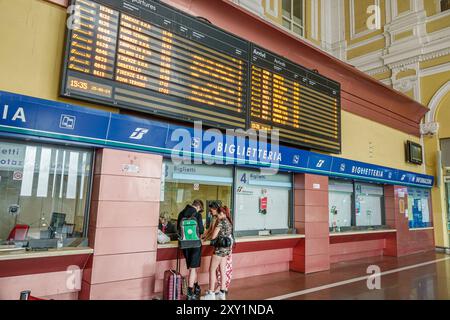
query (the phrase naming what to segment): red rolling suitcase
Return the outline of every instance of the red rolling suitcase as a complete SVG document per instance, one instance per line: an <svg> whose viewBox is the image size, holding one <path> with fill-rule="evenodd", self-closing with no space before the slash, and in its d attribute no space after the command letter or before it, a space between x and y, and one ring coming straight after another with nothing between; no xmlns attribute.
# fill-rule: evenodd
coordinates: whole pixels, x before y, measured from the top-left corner
<svg viewBox="0 0 450 320"><path fill-rule="evenodd" d="M177 261L176 270L167 270L164 272L163 289L163 300L181 300L184 298L183 289L183 280L184 280L179 271L180 268L179 263L179 249L177 249Z"/></svg>

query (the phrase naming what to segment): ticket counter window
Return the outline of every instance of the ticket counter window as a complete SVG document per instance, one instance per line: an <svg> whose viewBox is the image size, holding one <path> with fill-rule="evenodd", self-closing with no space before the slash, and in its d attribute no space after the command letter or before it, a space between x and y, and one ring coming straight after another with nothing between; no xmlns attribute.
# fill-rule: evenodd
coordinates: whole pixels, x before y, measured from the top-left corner
<svg viewBox="0 0 450 320"><path fill-rule="evenodd" d="M381 185L365 183L361 183L353 181L340 179L329 179L329 226L330 232L342 232L354 230L361 230L380 229L385 228L384 197L384 187Z"/></svg>
<svg viewBox="0 0 450 320"><path fill-rule="evenodd" d="M92 151L51 145L28 143L13 143L9 141L0 141L0 237L1 245L27 246L33 248L52 248L60 246L73 246L88 245L85 236L85 229L87 205L92 163Z"/></svg>
<svg viewBox="0 0 450 320"><path fill-rule="evenodd" d="M352 207L353 187L353 183L344 181L335 180L329 179L329 224L330 230L337 232L345 228L351 227L352 219Z"/></svg>
<svg viewBox="0 0 450 320"><path fill-rule="evenodd" d="M169 159L163 162L161 194L161 201L160 210L161 214L170 217L171 222L176 222L179 213L184 209L187 204L191 204L193 200L198 199L202 200L205 205L205 212L201 214L206 223L206 213L209 202L216 201L229 207L231 206L233 178L233 167L201 165L175 165Z"/></svg>
<svg viewBox="0 0 450 320"><path fill-rule="evenodd" d="M244 169L236 169L235 218L235 229L237 235L258 235L259 231L269 231L273 234L282 233L287 233L289 229L292 199L292 175L287 173L267 174L258 170Z"/></svg>
<svg viewBox="0 0 450 320"><path fill-rule="evenodd" d="M426 228L432 226L430 212L430 191L426 189L418 188L412 188L408 187L408 206L409 228Z"/></svg>
<svg viewBox="0 0 450 320"><path fill-rule="evenodd" d="M373 184L355 183L355 206L356 226L370 227L373 226L379 226L383 225L384 201L383 194L384 196L384 191L383 186Z"/></svg>

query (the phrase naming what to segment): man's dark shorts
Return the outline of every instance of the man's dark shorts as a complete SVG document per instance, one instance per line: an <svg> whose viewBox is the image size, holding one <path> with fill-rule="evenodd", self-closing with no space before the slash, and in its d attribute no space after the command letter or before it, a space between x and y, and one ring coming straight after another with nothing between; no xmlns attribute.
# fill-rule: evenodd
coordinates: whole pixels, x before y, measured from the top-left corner
<svg viewBox="0 0 450 320"><path fill-rule="evenodd" d="M201 247L199 248L195 248L185 249L183 250L183 254L186 260L187 267L188 269L193 268L199 268L201 264L201 255L202 249Z"/></svg>

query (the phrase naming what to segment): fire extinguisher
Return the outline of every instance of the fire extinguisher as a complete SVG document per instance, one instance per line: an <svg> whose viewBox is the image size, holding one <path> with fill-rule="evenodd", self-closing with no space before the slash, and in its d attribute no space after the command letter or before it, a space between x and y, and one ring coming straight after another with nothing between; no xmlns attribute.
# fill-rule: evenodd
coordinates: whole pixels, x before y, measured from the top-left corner
<svg viewBox="0 0 450 320"><path fill-rule="evenodd" d="M259 200L259 212L262 214L267 214L267 205L268 201L267 192L266 190L262 190L262 195Z"/></svg>

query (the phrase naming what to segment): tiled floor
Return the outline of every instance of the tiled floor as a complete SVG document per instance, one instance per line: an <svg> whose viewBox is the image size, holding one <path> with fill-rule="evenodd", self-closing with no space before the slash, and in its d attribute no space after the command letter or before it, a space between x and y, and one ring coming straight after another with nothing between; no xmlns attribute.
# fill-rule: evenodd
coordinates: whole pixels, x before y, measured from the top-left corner
<svg viewBox="0 0 450 320"><path fill-rule="evenodd" d="M232 282L229 296L229 300L256 300L278 298L298 300L311 299L445 299L450 300L450 255L434 253L426 253L399 258L387 257L376 257L334 264L330 271L316 273L307 275L291 272L287 272L236 280ZM379 266L381 272L389 273L380 277L381 288L372 290L368 289L366 278L358 279L360 277L368 277L367 268L372 265ZM407 270L395 270L405 266ZM351 283L345 283L345 281L354 279ZM320 288L331 284L331 287ZM372 278L370 283L375 283ZM344 284L338 283L344 280ZM447 260L434 262L443 259Z"/></svg>

